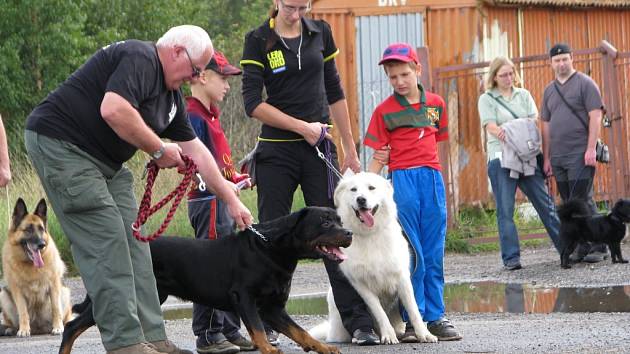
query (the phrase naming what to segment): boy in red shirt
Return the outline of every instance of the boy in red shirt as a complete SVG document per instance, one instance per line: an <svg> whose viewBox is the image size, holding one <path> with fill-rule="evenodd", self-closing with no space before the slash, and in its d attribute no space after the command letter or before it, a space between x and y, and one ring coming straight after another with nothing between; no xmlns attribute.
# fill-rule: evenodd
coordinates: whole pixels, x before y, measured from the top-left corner
<svg viewBox="0 0 630 354"><path fill-rule="evenodd" d="M444 100L439 96L424 90L418 79L422 70L415 50L407 43L394 43L387 47L380 62L395 92L377 106L371 118L364 141L365 145L378 150L389 146L390 152L388 167L394 189L394 196L401 224L415 253L415 264L410 271L415 298L424 321L428 322L428 330L440 340L458 340L462 338L444 315L445 309L443 294L444 285L443 262L447 220L445 192L436 142L448 140L447 114ZM370 172L379 173L384 165L373 157L368 168ZM415 335L409 324L402 341L415 341ZM407 314L403 312L403 318L407 320Z"/></svg>
<svg viewBox="0 0 630 354"><path fill-rule="evenodd" d="M238 174L233 166L230 147L219 120L220 113L217 103L221 102L230 88L227 78L241 74L241 70L231 65L220 51L215 51L211 60L199 77L191 83L192 96L186 98L187 108L190 122L198 138L208 147L224 177L235 184L241 182L247 185L249 176ZM247 350L254 350L254 345L240 334L240 317L235 313L214 309L198 304L193 304L193 331L197 338L196 345L198 353L234 353ZM232 234L235 226L234 220L230 217L225 204L218 200L211 192L195 189L188 195L188 213L191 224L195 231L195 238L214 239Z"/></svg>

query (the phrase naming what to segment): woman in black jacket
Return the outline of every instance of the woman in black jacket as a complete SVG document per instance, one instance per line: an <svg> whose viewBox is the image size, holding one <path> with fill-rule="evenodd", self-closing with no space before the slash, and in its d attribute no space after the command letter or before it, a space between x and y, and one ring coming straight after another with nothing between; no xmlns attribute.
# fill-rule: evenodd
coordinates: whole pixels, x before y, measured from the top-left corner
<svg viewBox="0 0 630 354"><path fill-rule="evenodd" d="M338 180L337 176L317 154L320 150L331 165L338 169L336 146L331 142L332 137L328 131L331 123L339 134L344 152L342 171L349 168L356 172L361 170L351 131L347 104L341 85L334 59L339 52L334 42L330 26L324 21L305 18L311 7L311 2L306 0L274 0L269 19L246 35L241 65L243 69L243 98L247 114L263 123L255 155L259 221L264 222L290 213L295 190L301 186L306 205L334 207L333 192ZM360 297L341 273L336 263L324 260L336 302L347 330L354 336L355 342L365 345L378 344L378 337L374 334L372 321L365 305ZM263 100L262 89L266 89L267 99Z"/></svg>

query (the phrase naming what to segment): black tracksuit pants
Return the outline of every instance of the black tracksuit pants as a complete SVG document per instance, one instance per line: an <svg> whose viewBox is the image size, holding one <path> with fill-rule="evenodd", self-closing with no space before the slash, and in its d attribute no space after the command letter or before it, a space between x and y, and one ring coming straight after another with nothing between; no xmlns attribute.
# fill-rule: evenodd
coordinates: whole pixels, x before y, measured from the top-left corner
<svg viewBox="0 0 630 354"><path fill-rule="evenodd" d="M316 150L305 141L287 142L272 142L260 141L255 155L256 161L256 173L258 197L258 217L261 222L268 221L290 213L294 194L299 184L302 190L306 206L319 206L334 207L332 192L339 179L333 174L333 186L328 186L328 169L325 163L318 157ZM357 329L367 330L373 328L373 322L366 305L363 300L340 270L337 263L324 259L324 263L326 268L336 304L341 316L344 326L351 335ZM333 164L338 170L337 155L334 144L330 143ZM324 141L319 147L321 153L325 152ZM329 196L329 187L331 192Z"/></svg>

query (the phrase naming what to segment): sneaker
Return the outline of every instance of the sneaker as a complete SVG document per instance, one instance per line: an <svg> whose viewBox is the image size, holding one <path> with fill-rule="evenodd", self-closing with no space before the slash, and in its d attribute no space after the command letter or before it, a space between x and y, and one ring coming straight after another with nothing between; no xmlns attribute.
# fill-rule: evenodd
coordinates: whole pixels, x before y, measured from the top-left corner
<svg viewBox="0 0 630 354"><path fill-rule="evenodd" d="M155 346L150 343L146 342L142 342L140 343L109 351L107 351L107 354L165 354L165 352L158 351Z"/></svg>
<svg viewBox="0 0 630 354"><path fill-rule="evenodd" d="M379 338L372 329L366 330L358 329L353 332L352 342L360 346L366 346L377 345L381 343Z"/></svg>
<svg viewBox="0 0 630 354"><path fill-rule="evenodd" d="M583 262L591 263L595 263L600 262L608 258L608 248L606 244L600 243L591 243L588 250L588 254L583 258Z"/></svg>
<svg viewBox="0 0 630 354"><path fill-rule="evenodd" d="M204 340L205 344L197 340L197 352L200 353L227 354L232 354L237 353L241 350L238 346L230 342L226 339L222 339L216 342L211 342L209 343Z"/></svg>
<svg viewBox="0 0 630 354"><path fill-rule="evenodd" d="M241 352L242 351L253 351L257 348L256 347L251 341L242 336L238 336L238 337L228 341L239 347Z"/></svg>
<svg viewBox="0 0 630 354"><path fill-rule="evenodd" d="M606 260L608 257L608 252L593 251L593 252L588 253L582 260L583 262L590 263L597 263Z"/></svg>
<svg viewBox="0 0 630 354"><path fill-rule="evenodd" d="M447 318L444 317L439 320L431 322L427 325L429 332L437 337L439 341L450 341L461 340L462 336L457 332L454 326Z"/></svg>
<svg viewBox="0 0 630 354"><path fill-rule="evenodd" d="M589 252L590 248L590 243L580 243L576 249L569 257L570 261L574 263L578 263L582 261Z"/></svg>
<svg viewBox="0 0 630 354"><path fill-rule="evenodd" d="M517 263L510 263L505 265L504 267L505 269L510 271L522 269L520 262L515 262Z"/></svg>
<svg viewBox="0 0 630 354"><path fill-rule="evenodd" d="M167 339L167 340L152 342L150 344L156 347L159 352L170 354L193 354L193 352L191 351L178 348L174 343Z"/></svg>
<svg viewBox="0 0 630 354"><path fill-rule="evenodd" d="M410 323L407 323L405 328L405 332L398 338L400 342L405 343L416 343L419 341L418 340L416 336L415 331L413 327Z"/></svg>
<svg viewBox="0 0 630 354"><path fill-rule="evenodd" d="M272 330L267 330L266 333L268 342L273 346L278 346L279 344L279 335L276 331Z"/></svg>

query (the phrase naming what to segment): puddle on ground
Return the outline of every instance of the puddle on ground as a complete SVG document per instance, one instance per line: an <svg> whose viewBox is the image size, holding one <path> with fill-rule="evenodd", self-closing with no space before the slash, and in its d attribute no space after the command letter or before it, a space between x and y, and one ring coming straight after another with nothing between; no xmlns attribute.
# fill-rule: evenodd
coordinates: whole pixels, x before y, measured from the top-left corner
<svg viewBox="0 0 630 354"><path fill-rule="evenodd" d="M444 293L446 302L447 312L477 313L481 312L490 313L544 313L561 312L565 313L576 312L630 312L630 286L621 286L586 288L544 288L523 284L502 284L491 282L479 282L481 283L455 284L446 286Z"/></svg>
<svg viewBox="0 0 630 354"><path fill-rule="evenodd" d="M543 313L562 312L566 313L575 312L630 312L630 286L620 286L589 288L543 288L525 284L504 284L492 282L478 282L476 283L450 284L445 287L444 292L446 307L446 312L477 313ZM325 296L292 299L287 302L287 311L293 315L318 315L327 314L327 305ZM165 320L191 318L191 309L164 310Z"/></svg>

